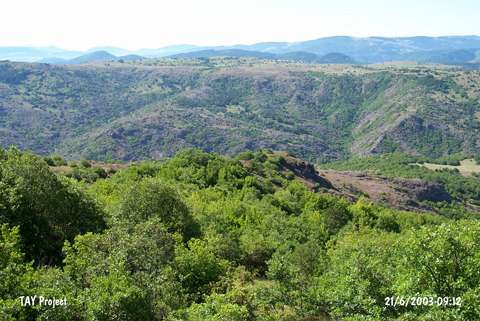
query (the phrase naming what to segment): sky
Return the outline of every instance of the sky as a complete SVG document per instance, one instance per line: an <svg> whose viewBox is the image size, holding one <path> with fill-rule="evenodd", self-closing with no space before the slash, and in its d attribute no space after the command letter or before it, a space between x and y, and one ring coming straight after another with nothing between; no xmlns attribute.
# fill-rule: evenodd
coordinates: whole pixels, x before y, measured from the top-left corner
<svg viewBox="0 0 480 321"><path fill-rule="evenodd" d="M155 48L177 44L191 44L204 46L217 45L250 44L266 41L300 41L329 36L344 35L360 37L375 36L395 37L400 36L480 35L480 1L474 0L243 0L97 0L2 0L0 8L0 46L53 46L73 50L83 50L100 46L114 46L128 49Z"/></svg>

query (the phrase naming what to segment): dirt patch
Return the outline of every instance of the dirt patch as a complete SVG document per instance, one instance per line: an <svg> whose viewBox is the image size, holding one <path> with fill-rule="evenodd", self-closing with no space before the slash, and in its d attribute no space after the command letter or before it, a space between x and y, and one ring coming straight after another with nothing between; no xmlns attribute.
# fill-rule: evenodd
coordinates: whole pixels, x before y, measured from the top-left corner
<svg viewBox="0 0 480 321"><path fill-rule="evenodd" d="M414 211L434 211L431 207L421 204L422 201L445 201L449 202L453 199L444 189L441 185L427 182L420 180L398 179L394 179L358 172L327 170L320 170L319 175L328 180L339 193L343 194L351 199L356 199L363 196L370 199L375 202L393 207L398 209Z"/></svg>

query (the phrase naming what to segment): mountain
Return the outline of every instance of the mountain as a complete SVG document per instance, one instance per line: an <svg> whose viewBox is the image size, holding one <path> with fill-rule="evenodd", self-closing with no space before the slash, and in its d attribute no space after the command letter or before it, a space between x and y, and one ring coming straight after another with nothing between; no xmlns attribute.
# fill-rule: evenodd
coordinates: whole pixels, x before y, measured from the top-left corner
<svg viewBox="0 0 480 321"><path fill-rule="evenodd" d="M37 61L43 59L55 57L62 59L70 59L83 54L79 51L71 51L58 48L54 47L0 47L0 60L7 60L28 62L32 62Z"/></svg>
<svg viewBox="0 0 480 321"><path fill-rule="evenodd" d="M247 45L222 46L206 48L195 48L195 50L208 49L219 50L234 49L252 51L275 54L286 54L296 52L305 52L315 54L321 56L334 52L343 54L351 57L356 61L364 63L376 63L390 61L404 61L411 60L423 62L428 61L428 57L437 55L440 52L453 52L464 49L480 48L480 36L470 36L418 37L399 37L395 38L377 37L371 37L363 38L343 36L334 36L299 42L267 42Z"/></svg>
<svg viewBox="0 0 480 321"><path fill-rule="evenodd" d="M70 60L68 59L61 58L55 57L50 57L48 58L43 58L35 62L41 63L52 64L68 64Z"/></svg>
<svg viewBox="0 0 480 321"><path fill-rule="evenodd" d="M107 46L103 46L101 47L95 47L90 49L85 53L91 53L101 51L105 51L113 55L118 56L123 56L131 54L132 51L126 49L115 47Z"/></svg>
<svg viewBox="0 0 480 321"><path fill-rule="evenodd" d="M51 47L46 48L14 47L0 47L0 60L25 61L33 62L52 57L66 59L71 59L75 57L100 51L106 51L115 56L136 55L149 58L156 58L183 54L194 55L193 52L213 50L217 51L244 52L257 52L256 56L273 54L294 56L302 53L305 62L306 54L314 54L318 56L322 56L333 53L342 54L351 57L354 61L362 63L380 63L392 61L440 62L446 64L465 64L465 51L477 51L480 47L480 40L479 36L405 37L388 38L384 37L371 37L363 38L343 36L336 36L298 42L266 42L249 45L217 46L198 46L186 44L169 46L155 49L143 49L132 51L115 47L97 47L84 52L69 51Z"/></svg>
<svg viewBox="0 0 480 321"><path fill-rule="evenodd" d="M285 60L301 61L306 62L313 63L317 61L319 57L318 55L312 53L301 51L297 51L295 52L291 52L283 54L277 54L276 56L278 59Z"/></svg>
<svg viewBox="0 0 480 321"><path fill-rule="evenodd" d="M176 45L168 46L156 49L141 49L134 52L135 54L146 57L151 58L165 57L177 54L209 49L210 48L204 47L199 47L199 46L184 44L186 45Z"/></svg>
<svg viewBox="0 0 480 321"><path fill-rule="evenodd" d="M338 53L332 53L322 56L306 52L294 52L283 54L275 54L239 49L229 49L217 50L209 49L207 50L203 50L184 53L169 56L169 58L178 59L194 59L218 57L249 58L254 58L276 60L284 60L304 62L308 63L331 64L352 64L356 62L351 57Z"/></svg>
<svg viewBox="0 0 480 321"><path fill-rule="evenodd" d="M458 65L476 63L480 62L480 49L460 49L456 50L452 50L428 52L423 59L424 63L425 62L430 62L442 64L454 64ZM416 59L421 61L422 59Z"/></svg>
<svg viewBox="0 0 480 321"><path fill-rule="evenodd" d="M116 59L113 60L120 61L140 61L145 59L147 58L138 55L132 54L128 54L130 55L119 56L114 58Z"/></svg>
<svg viewBox="0 0 480 321"><path fill-rule="evenodd" d="M348 158L352 155L366 155L397 151L434 157L460 152L477 154L480 147L480 72L419 66L407 67L369 67L350 65L295 65L272 61L213 58L206 62L191 63L169 61L144 64L140 61L128 64L54 65L0 62L0 146L18 145L22 148L45 154L56 152L65 156L98 159L108 158L130 160L170 156L181 148L196 147L225 154L234 154L242 150L264 148L288 151L309 160L322 161Z"/></svg>
<svg viewBox="0 0 480 321"><path fill-rule="evenodd" d="M350 56L357 61L368 63L373 63L389 61L408 60L414 52L417 54L421 53L425 54L431 52L477 48L480 48L480 37L476 36L427 37L407 37L391 38L379 37L359 38L343 36L329 37L301 42L291 43L261 43L248 46L242 46L241 49L250 50L255 50L277 54L295 51L304 51L314 53L318 55L324 55L333 52L337 52Z"/></svg>
<svg viewBox="0 0 480 321"><path fill-rule="evenodd" d="M250 45L237 45L229 47L216 47L197 49L182 53L187 56L194 56L193 52L218 52L234 50L238 53L245 52L255 52L257 57L264 55L272 54L278 57L287 57L292 60L300 60L308 62L318 62L313 55L320 56L330 55L334 53L350 57L345 61L367 63L380 63L392 61L413 61L425 63L457 64L461 65L470 63L470 60L474 60L480 47L480 37L476 36L425 37L409 37L391 38L379 37L359 38L343 36L338 36L300 42L289 43L285 42L269 42ZM332 63L343 60L338 56ZM300 55L302 59L296 59Z"/></svg>
<svg viewBox="0 0 480 321"><path fill-rule="evenodd" d="M57 64L65 64L63 65L72 64L82 64L98 62L115 61L138 61L146 59L141 56L132 54L123 56L117 56L113 55L108 52L104 51L96 51L71 59L64 59L55 57L42 59L38 63Z"/></svg>
<svg viewBox="0 0 480 321"><path fill-rule="evenodd" d="M356 63L354 59L344 54L338 53L330 53L320 57L316 60L317 63L330 64L351 64Z"/></svg>
<svg viewBox="0 0 480 321"><path fill-rule="evenodd" d="M223 57L251 57L263 59L275 59L277 55L265 53L257 51L253 51L238 49L226 49L220 50L206 49L208 50L203 50L181 53L169 56L169 58L192 59L200 58Z"/></svg>
<svg viewBox="0 0 480 321"><path fill-rule="evenodd" d="M97 62L115 60L118 58L106 51L95 51L75 58L68 61L69 64L82 64L86 63Z"/></svg>

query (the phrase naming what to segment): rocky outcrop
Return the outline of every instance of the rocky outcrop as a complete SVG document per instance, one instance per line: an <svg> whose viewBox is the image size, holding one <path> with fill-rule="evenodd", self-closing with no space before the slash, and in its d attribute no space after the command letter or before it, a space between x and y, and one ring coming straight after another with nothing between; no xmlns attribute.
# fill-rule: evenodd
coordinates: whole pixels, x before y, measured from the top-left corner
<svg viewBox="0 0 480 321"><path fill-rule="evenodd" d="M326 179L320 176L316 170L313 164L307 162L303 160L299 159L287 154L285 154L280 163L281 170L288 171L292 172L296 177L302 181L310 188L314 190L317 190L321 188L328 189L334 189L333 185Z"/></svg>

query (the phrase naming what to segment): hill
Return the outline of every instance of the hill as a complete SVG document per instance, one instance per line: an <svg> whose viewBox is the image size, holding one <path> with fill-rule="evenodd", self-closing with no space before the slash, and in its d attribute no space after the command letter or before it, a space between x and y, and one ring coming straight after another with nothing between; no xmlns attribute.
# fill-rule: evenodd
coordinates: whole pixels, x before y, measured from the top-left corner
<svg viewBox="0 0 480 321"><path fill-rule="evenodd" d="M243 150L263 148L288 151L306 159L319 162L347 158L353 155L366 155L397 151L434 158L459 152L478 154L480 140L479 72L417 66L389 66L311 65L267 61L250 58L227 59L213 58L202 61L195 60L183 61L168 60L82 65L51 65L1 62L0 70L0 146L16 145L42 154L56 152L69 157L96 159L118 159L129 160L168 157L181 148L196 147L225 154L234 154Z"/></svg>
<svg viewBox="0 0 480 321"><path fill-rule="evenodd" d="M334 186L342 186L352 191L358 190L369 195L378 201L382 198L391 205L395 206L391 199L399 199L403 197L395 197L395 194L405 192L411 196L403 199L409 199L408 203L411 205L423 199L423 205L430 206L435 202L441 202L434 206L438 211L450 216L456 216L455 212L459 209L460 211L471 210L480 213L480 184L478 173L466 173L458 168L465 165L465 161L457 162L456 157L463 159L464 155L459 155L438 159L431 163L426 161L424 157L413 156L400 153L390 153L365 157L354 157L348 160L329 163L320 165L319 171L324 174L325 178L330 179ZM478 170L479 158L475 161L470 159L468 162L470 170ZM459 201L462 205L452 212L451 201ZM418 184L414 183L415 179L432 184L418 188ZM460 167L440 165L448 163L453 164L458 162ZM411 182L403 187L397 185L407 181ZM411 197L412 193L421 197ZM388 187L382 189L382 185ZM393 187L394 192L389 187Z"/></svg>
<svg viewBox="0 0 480 321"><path fill-rule="evenodd" d="M237 49L233 49L215 50L211 49L209 50L202 50L189 52L185 53L181 53L169 56L170 58L191 59L205 58L220 57L251 57L263 59L275 59L276 55L254 51L245 50Z"/></svg>
<svg viewBox="0 0 480 321"><path fill-rule="evenodd" d="M350 57L354 61L362 63L379 63L395 61L409 61L463 65L467 63L465 51L470 52L480 50L480 36L454 36L432 37L419 36L413 37L367 37L363 38L343 36L336 36L296 42L267 42L250 45L219 46L207 47L182 46L177 48L173 47L172 50L180 50L184 53L206 50L220 51L225 50L240 50L257 52L265 54L284 55L291 55L300 52L323 56L332 53L339 53ZM156 54L152 50L150 57L169 56L161 51ZM179 53L170 51L170 56ZM476 65L467 65L467 67L476 67Z"/></svg>
<svg viewBox="0 0 480 321"><path fill-rule="evenodd" d="M453 36L431 37L420 36L412 37L367 37L363 38L343 36L334 36L305 41L291 42L266 42L249 45L217 46L202 47L186 44L169 46L156 49L142 49L133 51L112 47L101 47L93 48L83 53L56 48L12 47L0 47L0 60L27 61L31 62L54 58L68 59L98 51L105 51L117 56L128 55L132 54L150 58L166 57L181 54L195 56L194 52L203 51L229 51L234 52L241 51L256 52L255 57L264 57L270 55L294 55L300 52L322 56L332 53L338 53L351 57L354 61L362 63L380 63L394 61L409 61L465 65L466 56L471 56L464 51L477 51L480 47L480 36ZM478 65L467 63L466 68L478 68Z"/></svg>
<svg viewBox="0 0 480 321"><path fill-rule="evenodd" d="M66 50L54 47L24 47L0 47L0 60L6 60L19 61L32 62L56 57L59 59L71 59L78 56L83 53L79 51L74 51Z"/></svg>
<svg viewBox="0 0 480 321"><path fill-rule="evenodd" d="M328 53L328 54L318 57L318 58L315 62L323 64L354 64L355 60L352 58L344 54L340 53Z"/></svg>
<svg viewBox="0 0 480 321"><path fill-rule="evenodd" d="M81 64L95 62L114 60L117 58L113 55L106 51L95 51L75 58L68 61L68 63L73 64Z"/></svg>
<svg viewBox="0 0 480 321"><path fill-rule="evenodd" d="M250 58L254 58L276 60L284 60L310 63L325 64L354 64L355 62L352 58L346 55L338 53L331 53L321 56L312 53L304 52L291 52L283 54L274 54L257 51L253 51L238 49L231 49L215 50L211 49L209 50L203 50L184 53L169 56L169 58L180 59L195 59L219 57Z"/></svg>
<svg viewBox="0 0 480 321"><path fill-rule="evenodd" d="M333 52L338 52L350 56L357 61L365 63L376 63L390 61L400 61L413 60L418 61L417 56L435 56L440 52L448 52L455 53L455 51L476 48L480 48L480 37L476 36L455 36L433 37L394 37L390 38L382 37L376 37L360 38L344 36L335 36L300 42L290 43L263 43L246 46L236 46L240 49L253 50L278 54L294 51L303 51L313 53L319 55L323 55Z"/></svg>
<svg viewBox="0 0 480 321"><path fill-rule="evenodd" d="M62 64L66 65L71 64L83 64L104 62L113 61L138 61L146 59L140 55L130 54L122 56L117 56L113 55L106 51L95 51L70 59L64 59L56 57L52 57L39 60L38 63L58 64Z"/></svg>

